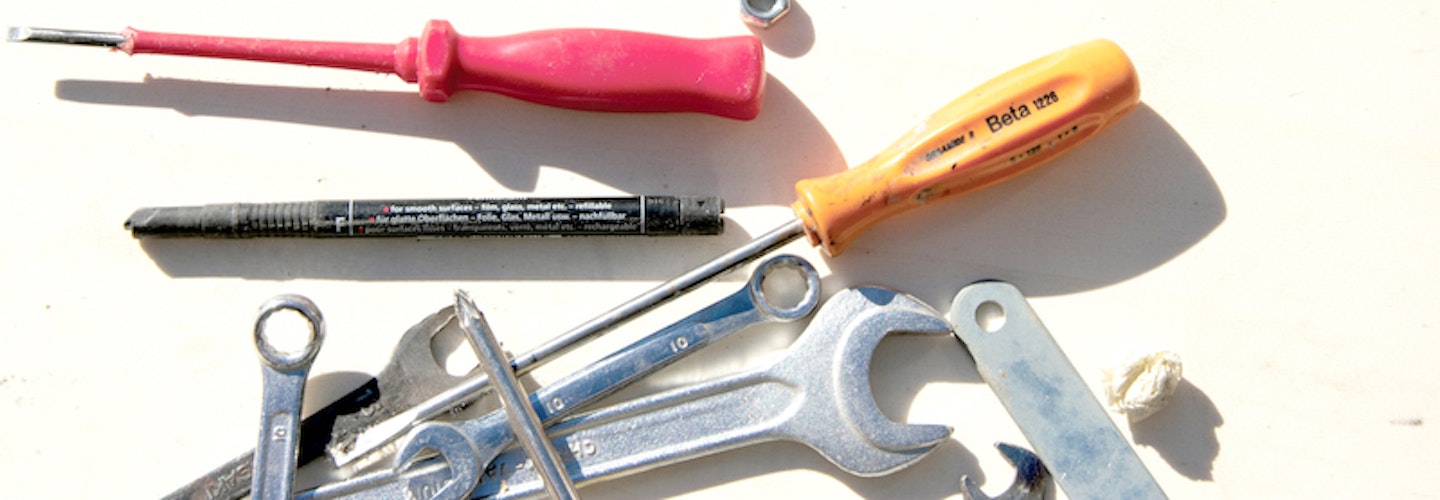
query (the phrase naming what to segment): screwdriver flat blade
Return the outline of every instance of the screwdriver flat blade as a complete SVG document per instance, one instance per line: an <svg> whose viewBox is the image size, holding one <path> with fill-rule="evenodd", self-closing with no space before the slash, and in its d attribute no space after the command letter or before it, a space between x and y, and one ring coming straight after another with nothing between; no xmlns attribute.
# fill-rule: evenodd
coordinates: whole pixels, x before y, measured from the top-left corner
<svg viewBox="0 0 1440 500"><path fill-rule="evenodd" d="M129 39L120 33L53 29L32 27L10 27L7 34L7 42L33 42L112 47L119 47Z"/></svg>

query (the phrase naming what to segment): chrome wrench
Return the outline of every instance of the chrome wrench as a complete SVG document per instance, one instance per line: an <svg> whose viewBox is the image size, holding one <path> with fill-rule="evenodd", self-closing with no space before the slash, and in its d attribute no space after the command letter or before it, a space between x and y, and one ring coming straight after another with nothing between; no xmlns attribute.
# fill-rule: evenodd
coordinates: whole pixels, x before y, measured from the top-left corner
<svg viewBox="0 0 1440 500"><path fill-rule="evenodd" d="M574 373L542 388L530 396L529 402L542 422L550 423L569 415L640 378L747 327L760 323L797 320L808 315L818 306L820 285L818 272L805 260L795 256L783 255L768 259L757 266L750 279L741 290ZM497 411L472 420L451 424L473 440L482 464L488 463L514 440L505 414ZM763 291L763 283L774 271L787 268L797 270L803 277L806 292L796 305L787 307L771 302Z"/></svg>
<svg viewBox="0 0 1440 500"><path fill-rule="evenodd" d="M550 359L590 340L600 333L608 331L642 313L667 302L728 271L751 261L799 237L799 223L762 235L743 246L718 257L706 264L670 280L552 339L530 351L515 357L511 364L517 375L528 373ZM489 384L488 376L476 375L430 398L363 431L353 438L335 441L328 446L333 463L343 466L380 448L413 426L441 415L480 396Z"/></svg>
<svg viewBox="0 0 1440 500"><path fill-rule="evenodd" d="M1011 485L997 497L991 497L986 494L967 476L962 476L962 499L967 500L1043 500L1046 496L1049 474L1038 456L1026 449L1006 443L1000 442L994 444L1004 458L1016 468L1016 475Z"/></svg>
<svg viewBox="0 0 1440 500"><path fill-rule="evenodd" d="M457 329L454 306L446 306L410 328L399 340L388 364L375 378L306 419L302 424L301 464L319 456L327 443L358 454L369 447L355 438L363 431L367 437L388 436L416 424L415 418L431 418L462 408L448 405L474 396L475 392L488 386L488 377L473 375L478 367L467 377L451 375L436 362L431 350L432 339L446 329ZM562 350L556 346L582 332L590 335L616 326L625 320L671 298L705 280L682 280L663 285L626 305L590 321L547 343L548 348L538 348L522 356L512 364L518 375L536 367ZM253 456L252 452L237 457L167 495L165 500L234 500L248 494ZM819 295L818 277L815 284L807 283L808 293ZM706 274L707 279L721 271L714 270ZM669 290L664 299L660 298L662 290ZM568 340L573 346L579 340Z"/></svg>
<svg viewBox="0 0 1440 500"><path fill-rule="evenodd" d="M828 301L784 357L769 366L609 407L562 422L549 429L555 446L568 460L566 467L576 485L626 476L670 464L766 441L787 440L805 443L844 471L861 476L877 476L897 471L924 457L952 434L950 426L898 424L889 420L878 408L871 393L868 368L876 346L890 332L950 335L950 326L936 311L912 297L882 288L867 287L842 291ZM494 459L471 498L520 498L538 495L544 488L521 450L510 450ZM433 473L442 477L449 472L438 468Z"/></svg>
<svg viewBox="0 0 1440 500"><path fill-rule="evenodd" d="M1007 283L990 281L973 284L961 289L953 301L948 317L955 327L956 337L965 344L975 362L978 371L996 394L1036 452L1053 474L1058 485L1072 498L1113 498L1136 499L1166 498L1164 493L1100 404L1018 289Z"/></svg>
<svg viewBox="0 0 1440 500"><path fill-rule="evenodd" d="M413 326L399 341L389 364L373 379L314 413L303 421L299 463L304 464L323 454L326 448L341 465L379 448L418 423L460 410L480 396L488 385L488 377L478 374L478 367L465 377L455 377L437 365L431 352L430 339L443 329L455 326L453 307L447 306ZM722 255L706 265L670 280L558 336L513 360L511 364L517 375L525 374L553 358L660 305L668 302L730 270L748 263L793 240L796 235L786 231L773 231L744 246ZM238 456L165 496L165 500L236 500L248 494L254 451Z"/></svg>
<svg viewBox="0 0 1440 500"><path fill-rule="evenodd" d="M467 497L478 481L481 467L473 445L468 438L460 434L454 427L437 423L428 423L418 426L396 456L392 468L360 476L295 495L296 500L318 500L343 498L349 500L383 500L400 498L434 500L459 500ZM412 472L411 467L417 457L430 449L438 453L442 464L433 464L422 472L428 472L430 477L423 477ZM434 477L436 468L443 472L443 477Z"/></svg>
<svg viewBox="0 0 1440 500"><path fill-rule="evenodd" d="M819 304L819 275L806 260L790 255L769 258L759 265L743 289L574 373L542 388L531 395L530 402L540 420L547 424L574 413L637 380L749 326L774 321L794 321L809 315ZM498 411L485 416L455 425L475 442L483 463L489 463L513 441L506 417ZM763 282L770 273L779 268L792 268L802 272L806 289L803 298L793 307L784 307L769 301L763 291Z"/></svg>
<svg viewBox="0 0 1440 500"><path fill-rule="evenodd" d="M298 463L302 465L323 455L325 446L333 440L341 440L353 436L376 422L400 412L463 381L465 377L451 375L437 363L431 349L432 339L444 330L457 328L453 306L446 306L413 326L399 339L388 364L373 379L302 420ZM241 498L249 492L254 454L252 450L237 457L166 496L165 500L231 500Z"/></svg>
<svg viewBox="0 0 1440 500"><path fill-rule="evenodd" d="M305 383L311 365L324 339L325 333L323 319L316 305L305 297L294 295L280 295L263 304L254 325L253 339L262 362L264 388L260 431L252 471L251 490L256 500L282 500L290 497L296 467L299 428ZM304 316L311 332L303 349L295 353L282 352L273 346L266 334L266 326L271 315L282 310L292 310Z"/></svg>

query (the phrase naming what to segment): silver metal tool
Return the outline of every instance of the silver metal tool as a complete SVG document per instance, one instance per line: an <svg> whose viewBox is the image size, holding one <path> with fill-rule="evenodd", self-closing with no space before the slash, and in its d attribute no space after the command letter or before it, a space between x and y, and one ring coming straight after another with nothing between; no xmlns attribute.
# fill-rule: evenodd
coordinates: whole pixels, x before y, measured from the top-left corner
<svg viewBox="0 0 1440 500"><path fill-rule="evenodd" d="M14 42L26 41L97 46L118 48L128 40L124 35L118 33L55 29L31 27L10 27L7 34L7 41Z"/></svg>
<svg viewBox="0 0 1440 500"><path fill-rule="evenodd" d="M575 412L634 381L749 326L765 322L790 321L805 317L817 307L819 300L819 275L806 260L794 256L785 255L771 258L761 263L741 290L574 373L540 389L528 400L542 423L551 423ZM436 425L453 425L474 442L481 463L488 463L515 440L505 415L500 412L492 412L484 416L455 424L435 422ZM776 270L787 268L800 271L806 290L796 305L788 307L769 301L763 290L764 281ZM428 477L424 471L440 470L440 476L431 477L430 481L443 481L447 473L442 466L421 464L412 469L413 477Z"/></svg>
<svg viewBox="0 0 1440 500"><path fill-rule="evenodd" d="M1016 475L1011 485L997 497L988 496L967 476L962 476L962 497L966 500L1041 500L1045 498L1049 474L1038 456L1026 449L1006 443L995 443L996 447L1005 459L1016 468Z"/></svg>
<svg viewBox="0 0 1440 500"><path fill-rule="evenodd" d="M387 365L370 381L303 420L301 426L299 464L303 464L322 454L327 443L352 437L364 429L463 381L467 377L452 375L437 363L431 348L433 337L448 329L458 330L453 306L446 306L417 323L401 336ZM234 500L245 496L249 491L254 454L253 450L226 463L166 496L165 500Z"/></svg>
<svg viewBox="0 0 1440 500"><path fill-rule="evenodd" d="M478 482L482 466L471 441L451 426L435 423L427 423L417 427L395 458L392 468L330 484L295 495L295 500L321 500L336 499L359 500L384 500L400 498L434 500L459 500L465 498ZM425 471L431 473L425 478L411 472L410 466L428 449L438 453L440 462L431 464ZM435 477L437 470L443 473L443 477Z"/></svg>
<svg viewBox="0 0 1440 500"><path fill-rule="evenodd" d="M541 422L550 422L608 395L643 376L660 369L696 350L753 324L776 321L792 321L808 315L819 302L819 275L807 261L796 256L784 255L768 259L758 266L743 289L585 368L539 390L531 398ZM763 282L773 271L784 268L797 269L803 275L806 288L803 298L792 308L769 302L762 289ZM475 440L483 459L487 449L495 448L492 456L509 444L510 438L503 415L493 414L459 424L464 432Z"/></svg>
<svg viewBox="0 0 1440 500"><path fill-rule="evenodd" d="M262 362L264 388L260 431L253 466L251 489L256 500L288 499L291 493L296 465L299 426L305 385L309 369L323 342L325 334L323 318L315 304L305 297L294 295L280 295L263 304L254 325L253 339ZM266 334L267 322L273 314L283 310L292 310L302 315L308 323L310 333L303 350L294 353L282 352L273 346Z"/></svg>
<svg viewBox="0 0 1440 500"><path fill-rule="evenodd" d="M1150 499L1167 498L1158 485L1018 289L1004 282L981 282L964 287L954 299L948 317L954 326L957 338L965 344L975 361L977 369L1000 399L1038 455L1054 475L1059 486L1072 498Z"/></svg>
<svg viewBox="0 0 1440 500"><path fill-rule="evenodd" d="M572 480L581 485L620 477L703 456L772 440L790 440L808 445L844 471L861 476L876 476L895 472L923 458L951 435L950 426L899 424L887 419L873 400L868 372L875 347L889 333L950 334L950 325L933 309L910 296L886 289L867 287L840 291L823 306L802 335L779 360L766 367L631 401L582 415L553 426L550 431L555 447L570 456L567 466ZM494 460L471 498L513 499L533 496L544 490L521 450L511 449ZM433 474L447 474L439 468Z"/></svg>
<svg viewBox="0 0 1440 500"><path fill-rule="evenodd" d="M453 375L437 361L432 347L435 337L448 330L460 333L454 306L445 306L410 328L399 340L388 363L376 376L379 394L376 402L358 412L340 416L332 429L332 442L337 442L354 436L384 419L397 414L464 381L471 374L480 372L478 365L465 375Z"/></svg>
<svg viewBox="0 0 1440 500"><path fill-rule="evenodd" d="M548 341L544 344L513 359L511 365L517 376L525 374L553 358L592 339L599 334L610 330L639 315L671 300L728 271L752 261L804 234L802 225L798 220L757 237L749 243L724 254L701 266L674 278ZM488 376L472 375L464 381L369 428L354 437L336 440L328 448L335 465L345 465L376 450L418 423L432 419L479 397L489 385Z"/></svg>
<svg viewBox="0 0 1440 500"><path fill-rule="evenodd" d="M513 373L490 328L471 298L465 292L456 290L456 308L462 328L469 334L481 366L489 377L509 422L511 431L518 439L536 467L551 497L557 500L572 500L578 497L575 488L557 457L557 453L547 438L543 427L525 392Z"/></svg>
<svg viewBox="0 0 1440 500"><path fill-rule="evenodd" d="M437 363L431 349L432 339L444 330L458 327L453 306L446 306L409 329L398 342L389 362L372 383L379 395L369 394L368 389L355 396L373 402L362 409L341 414L333 425L332 454L338 449L350 449L357 459L367 450L373 450L417 423L416 417L435 418L462 407L448 406L452 401L467 402L488 385L489 379L475 368L469 377L453 376ZM546 346L527 353L511 364L518 375L539 366L541 359L558 355L561 351L553 346L575 341L576 334L593 334L613 327L710 279L731 267L739 266L763 254L764 249L783 244L793 238L772 241L762 238L743 248L719 258L710 266L687 273L548 342ZM234 500L248 494L253 452L235 458L166 496L166 500ZM818 302L818 274L811 283L809 275L816 274L807 266L800 271L807 274L807 294L816 296L810 302ZM356 439L364 431L367 436L388 436L380 440ZM751 283L759 279L761 274L758 267ZM337 401L317 413L322 413L341 402Z"/></svg>

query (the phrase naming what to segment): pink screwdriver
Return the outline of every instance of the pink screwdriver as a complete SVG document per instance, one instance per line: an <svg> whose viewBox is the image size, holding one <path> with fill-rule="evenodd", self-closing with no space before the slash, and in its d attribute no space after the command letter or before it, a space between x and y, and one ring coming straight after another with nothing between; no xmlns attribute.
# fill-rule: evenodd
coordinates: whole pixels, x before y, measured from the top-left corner
<svg viewBox="0 0 1440 500"><path fill-rule="evenodd" d="M538 31L498 37L463 37L446 21L430 20L421 35L396 44L304 41L227 37L149 32L130 28L118 33L11 27L8 40L104 46L132 54L151 53L251 60L392 73L411 83L418 83L422 98L441 103L460 90L488 91L544 105L573 109L618 112L697 112L743 120L753 119L758 113L764 90L763 46L755 36L696 39L606 29L569 29Z"/></svg>

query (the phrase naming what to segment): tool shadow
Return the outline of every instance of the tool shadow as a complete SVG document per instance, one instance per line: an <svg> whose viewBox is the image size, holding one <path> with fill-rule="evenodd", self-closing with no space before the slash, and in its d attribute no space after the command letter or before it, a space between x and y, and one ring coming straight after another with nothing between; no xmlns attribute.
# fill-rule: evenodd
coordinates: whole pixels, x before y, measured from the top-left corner
<svg viewBox="0 0 1440 500"><path fill-rule="evenodd" d="M98 104L171 108L185 115L235 117L429 138L453 142L495 181L514 191L533 191L541 166L568 168L604 184L637 194L720 194L729 208L790 203L795 181L844 170L847 164L836 144L810 110L773 75L768 80L763 113L755 121L745 122L692 113L652 114L598 113L549 108L490 94L462 93L443 106L425 102L412 93L336 90L216 83L148 77L142 82L62 80L54 88L58 99ZM141 247L164 273L177 277L231 276L274 280L312 278L356 280L611 279L665 279L699 264L694 255L718 255L750 239L737 224L729 224L724 236L675 238L584 238L559 242L550 239L318 240L257 239L247 240L144 240Z"/></svg>
<svg viewBox="0 0 1440 500"><path fill-rule="evenodd" d="M569 168L599 182L641 194L662 188L661 178L700 194L722 177L744 177L747 189L724 194L732 205L789 202L795 180L846 169L838 147L809 109L777 78L768 75L762 112L757 119L746 122L696 113L615 113L589 112L547 107L488 93L462 92L443 105L426 102L411 92L310 88L211 82L146 76L141 82L59 80L54 88L57 99L94 104L170 108L184 115L241 118L435 139L455 144L498 183L513 191L534 191L541 167ZM751 180L762 174L773 182L759 186ZM783 176L776 176L776 165L784 165Z"/></svg>
<svg viewBox="0 0 1440 500"><path fill-rule="evenodd" d="M289 88L149 78L140 83L63 80L55 85L57 98L91 103L174 108L183 114L240 117L433 138L454 142L499 182L516 191L533 189L540 166L570 166L594 179L636 193L721 194L729 207L789 204L795 181L844 170L847 162L816 116L774 76L769 78L765 110L755 122L743 122L696 114L612 114L553 109L488 94L462 93L445 105L427 104L409 93ZM1226 206L1214 179L1180 134L1144 102L1106 132L1046 166L1000 185L936 203L881 223L830 263L834 287L876 283L905 291L933 304L948 304L958 285L981 279L1001 279L1016 284L1031 297L1070 294L1119 283L1156 268L1197 244L1226 219ZM419 240L145 240L141 246L162 271L173 277L229 276L274 280L309 278L357 280L544 280L667 279L750 240L739 226L731 223L723 236L700 238L586 238L559 243L549 239ZM964 263L953 269L935 270L936 261ZM786 175L773 175L779 165Z"/></svg>
<svg viewBox="0 0 1440 500"><path fill-rule="evenodd" d="M781 56L792 59L801 57L806 54L813 48L815 41L814 23L811 17L800 2L792 2L789 12L777 23L767 28L748 26L752 34L760 38L767 49Z"/></svg>
<svg viewBox="0 0 1440 500"><path fill-rule="evenodd" d="M932 304L948 304L961 285L984 279L1000 279L1014 284L1030 296L1052 296L1082 292L1125 281L1162 265L1200 242L1227 218L1226 202L1205 165L1179 134L1154 110L1142 102L1135 110L1089 142L1046 165L1007 182L966 195L944 200L889 220L857 239L844 255L829 262L838 286L882 284L906 291ZM955 268L937 269L934 262L963 262Z"/></svg>

